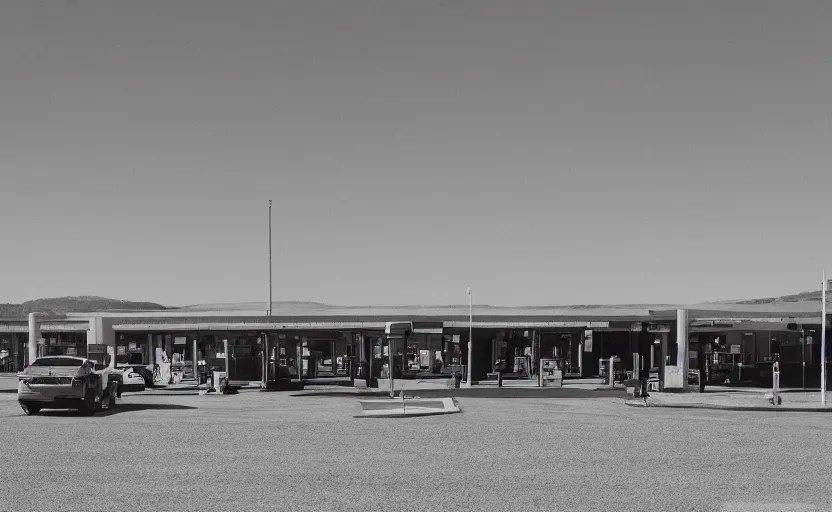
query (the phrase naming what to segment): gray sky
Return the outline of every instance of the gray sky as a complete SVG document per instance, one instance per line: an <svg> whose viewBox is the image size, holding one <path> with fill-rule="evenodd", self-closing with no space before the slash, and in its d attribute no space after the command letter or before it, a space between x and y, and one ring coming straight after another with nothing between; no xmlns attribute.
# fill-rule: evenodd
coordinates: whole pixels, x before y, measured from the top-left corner
<svg viewBox="0 0 832 512"><path fill-rule="evenodd" d="M267 200L274 199L274 300L312 300L340 304L467 303L466 286L473 286L476 302L503 305L638 302L685 302L774 295L819 288L821 267L832 264L827 224L832 132L832 2L766 1L410 1L56 1L6 0L0 3L0 249L0 301L16 302L43 296L91 294L172 304L267 299Z"/></svg>

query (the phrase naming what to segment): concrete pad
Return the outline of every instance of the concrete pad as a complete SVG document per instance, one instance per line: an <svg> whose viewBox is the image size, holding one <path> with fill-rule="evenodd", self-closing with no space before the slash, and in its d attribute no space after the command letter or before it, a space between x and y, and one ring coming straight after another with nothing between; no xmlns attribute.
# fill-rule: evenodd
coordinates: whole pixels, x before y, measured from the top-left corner
<svg viewBox="0 0 832 512"><path fill-rule="evenodd" d="M409 390L440 389L448 389L448 383L447 379L433 379L415 380L405 379L394 379L393 383L394 391ZM378 388L372 388L382 391L389 391L390 387L388 379L378 379Z"/></svg>
<svg viewBox="0 0 832 512"><path fill-rule="evenodd" d="M536 379L532 380L502 380L502 387L507 388L533 388L540 387L537 380Z"/></svg>
<svg viewBox="0 0 832 512"><path fill-rule="evenodd" d="M397 398L389 399L372 399L358 400L362 410L354 417L395 417L426 416L457 413L461 412L457 402L453 398L445 397L443 398L408 398L404 400Z"/></svg>

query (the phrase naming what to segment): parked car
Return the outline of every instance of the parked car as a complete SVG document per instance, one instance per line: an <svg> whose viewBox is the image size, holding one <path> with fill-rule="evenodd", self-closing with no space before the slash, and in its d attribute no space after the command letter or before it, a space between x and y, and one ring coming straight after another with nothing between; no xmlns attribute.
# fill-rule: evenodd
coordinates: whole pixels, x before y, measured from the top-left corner
<svg viewBox="0 0 832 512"><path fill-rule="evenodd" d="M18 400L24 412L28 415L35 414L43 409L76 409L88 415L94 414L98 408L106 410L115 406L123 376L121 371L89 359L69 356L48 356L38 358L18 374Z"/></svg>
<svg viewBox="0 0 832 512"><path fill-rule="evenodd" d="M135 365L123 364L116 367L124 373L122 391L142 391L147 388L152 388L154 378L152 369L142 365Z"/></svg>
<svg viewBox="0 0 832 512"><path fill-rule="evenodd" d="M122 392L131 392L144 391L146 387L144 377L137 372L134 371L132 367L126 369L122 369L122 381L119 390L119 394Z"/></svg>

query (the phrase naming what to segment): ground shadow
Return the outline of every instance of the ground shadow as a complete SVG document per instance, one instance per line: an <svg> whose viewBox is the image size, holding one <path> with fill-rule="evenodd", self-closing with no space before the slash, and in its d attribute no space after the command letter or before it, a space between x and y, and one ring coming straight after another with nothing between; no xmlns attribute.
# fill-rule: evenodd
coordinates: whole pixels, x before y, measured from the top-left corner
<svg viewBox="0 0 832 512"><path fill-rule="evenodd" d="M175 404L156 404L152 403L144 404L128 403L130 404L118 404L115 408L105 411L97 411L94 417L102 417L114 415L122 413L143 411L148 410L182 410L197 409L197 407ZM36 415L40 416L59 417L81 417L85 416L80 411L63 409L65 410L45 410L39 411Z"/></svg>

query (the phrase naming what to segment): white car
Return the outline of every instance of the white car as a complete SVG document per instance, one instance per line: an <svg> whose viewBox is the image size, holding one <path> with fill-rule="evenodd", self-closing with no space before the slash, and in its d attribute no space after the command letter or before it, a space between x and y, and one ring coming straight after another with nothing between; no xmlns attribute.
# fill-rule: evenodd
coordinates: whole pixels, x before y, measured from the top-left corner
<svg viewBox="0 0 832 512"><path fill-rule="evenodd" d="M78 409L89 415L94 414L97 408L110 409L116 405L116 399L120 394L119 389L122 377L122 372L89 359L67 356L49 356L36 359L19 374L18 400L25 413L29 415L37 413L42 409Z"/></svg>
<svg viewBox="0 0 832 512"><path fill-rule="evenodd" d="M120 388L120 392L137 392L144 391L146 387L146 382L144 377L132 366L123 367L119 366L118 370L122 372L122 379Z"/></svg>

